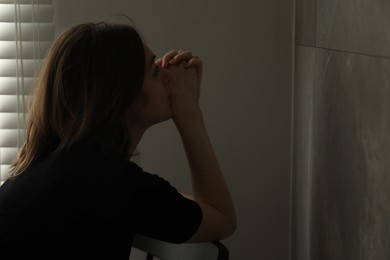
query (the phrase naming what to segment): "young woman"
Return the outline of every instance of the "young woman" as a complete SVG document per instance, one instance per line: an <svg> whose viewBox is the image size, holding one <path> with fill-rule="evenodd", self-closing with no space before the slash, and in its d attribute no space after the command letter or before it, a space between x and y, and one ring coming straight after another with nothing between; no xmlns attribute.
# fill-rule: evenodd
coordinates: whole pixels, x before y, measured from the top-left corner
<svg viewBox="0 0 390 260"><path fill-rule="evenodd" d="M202 70L202 61L187 50L172 50L156 61L153 53L145 44L136 29L129 25L101 22L80 24L65 30L55 41L36 80L26 134L26 141L12 167L10 177L0 188L0 259L80 259L128 259L134 234L140 234L176 243L221 240L230 236L236 228L236 217L233 203L208 136L198 101ZM189 163L193 190L193 195L182 194L158 175L145 172L130 159L144 132L151 126L169 119L173 120L181 137Z"/></svg>

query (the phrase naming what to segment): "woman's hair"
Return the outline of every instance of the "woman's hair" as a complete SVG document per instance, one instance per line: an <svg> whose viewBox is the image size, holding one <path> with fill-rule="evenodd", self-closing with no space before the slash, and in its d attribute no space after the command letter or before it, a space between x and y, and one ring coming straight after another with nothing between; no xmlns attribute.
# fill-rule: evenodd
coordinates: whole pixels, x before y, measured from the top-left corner
<svg viewBox="0 0 390 260"><path fill-rule="evenodd" d="M10 177L14 177L26 171L33 162L43 154L49 151L60 151L69 149L76 142L87 139L91 139L100 143L105 150L124 158L130 158L129 150L130 140L126 117L126 113L142 87L145 71L145 59L143 41L136 28L127 24L100 22L78 24L66 30L59 35L48 52L39 74L34 84L31 107L29 112L26 133L26 140L11 168L11 173Z"/></svg>

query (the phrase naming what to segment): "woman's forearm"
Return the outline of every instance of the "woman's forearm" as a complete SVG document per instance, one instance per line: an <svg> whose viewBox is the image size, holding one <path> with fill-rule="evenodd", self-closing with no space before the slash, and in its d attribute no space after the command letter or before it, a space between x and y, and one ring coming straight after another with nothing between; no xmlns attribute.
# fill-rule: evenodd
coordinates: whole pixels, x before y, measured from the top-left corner
<svg viewBox="0 0 390 260"><path fill-rule="evenodd" d="M180 134L187 157L191 173L191 177L193 190L193 195L194 199L209 205L230 219L235 224L236 220L235 211L232 199L224 177L222 173L215 153L206 129L201 111L200 109L194 109L190 115L175 121L177 127Z"/></svg>

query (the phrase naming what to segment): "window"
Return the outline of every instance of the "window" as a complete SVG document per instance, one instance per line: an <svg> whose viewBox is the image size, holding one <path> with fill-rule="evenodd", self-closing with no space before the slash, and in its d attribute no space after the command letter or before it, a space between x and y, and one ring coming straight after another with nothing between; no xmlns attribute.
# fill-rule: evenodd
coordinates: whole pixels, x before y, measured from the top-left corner
<svg viewBox="0 0 390 260"><path fill-rule="evenodd" d="M25 121L27 113L27 104L28 96L33 79L37 72L47 49L50 45L54 37L53 8L53 0L0 0L0 181L0 185L4 182L9 173L9 168L24 140L24 135Z"/></svg>

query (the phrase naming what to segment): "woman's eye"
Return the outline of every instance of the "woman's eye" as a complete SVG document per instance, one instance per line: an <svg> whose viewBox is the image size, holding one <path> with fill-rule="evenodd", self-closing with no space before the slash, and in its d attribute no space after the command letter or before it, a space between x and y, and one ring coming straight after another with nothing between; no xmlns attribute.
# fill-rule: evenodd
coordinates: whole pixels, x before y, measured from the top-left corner
<svg viewBox="0 0 390 260"><path fill-rule="evenodd" d="M160 68L157 64L154 68L153 72L153 76L158 76L159 74Z"/></svg>

